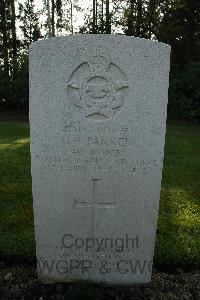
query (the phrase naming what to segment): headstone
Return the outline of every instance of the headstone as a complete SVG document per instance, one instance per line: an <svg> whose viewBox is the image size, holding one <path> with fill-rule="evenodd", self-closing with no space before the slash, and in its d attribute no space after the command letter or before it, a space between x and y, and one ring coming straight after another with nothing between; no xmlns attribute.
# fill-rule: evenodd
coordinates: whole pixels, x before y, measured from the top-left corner
<svg viewBox="0 0 200 300"><path fill-rule="evenodd" d="M39 280L48 283L62 281L87 280L112 284L150 283L155 240L163 160L167 103L169 63L170 46L148 40L118 35L77 35L39 41L30 46L30 112L33 197Z"/></svg>

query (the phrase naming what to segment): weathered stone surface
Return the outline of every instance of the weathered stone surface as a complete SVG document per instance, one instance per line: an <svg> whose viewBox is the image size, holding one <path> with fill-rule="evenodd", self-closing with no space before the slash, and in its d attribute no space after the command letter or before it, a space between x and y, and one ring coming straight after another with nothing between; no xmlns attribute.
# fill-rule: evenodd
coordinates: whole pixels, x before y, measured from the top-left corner
<svg viewBox="0 0 200 300"><path fill-rule="evenodd" d="M170 46L164 44L132 37L105 35L78 35L39 41L30 46L30 102L31 148L33 192L39 278L44 282L65 281L77 279L86 279L114 284L147 283L151 278L151 264L153 257L162 169L167 101Z"/></svg>

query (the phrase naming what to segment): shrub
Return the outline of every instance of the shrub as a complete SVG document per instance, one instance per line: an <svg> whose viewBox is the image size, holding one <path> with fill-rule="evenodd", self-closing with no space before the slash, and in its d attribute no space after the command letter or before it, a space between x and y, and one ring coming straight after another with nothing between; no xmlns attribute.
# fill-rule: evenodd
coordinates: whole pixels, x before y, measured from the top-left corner
<svg viewBox="0 0 200 300"><path fill-rule="evenodd" d="M170 81L169 94L168 117L171 118L177 118L190 120L195 121L200 121L200 63L191 63L187 65L183 71L176 75L171 77Z"/></svg>
<svg viewBox="0 0 200 300"><path fill-rule="evenodd" d="M1 109L5 108L6 109L28 109L29 86L28 81L28 55L26 54L21 54L18 59L16 67L17 71L14 79L11 71L8 77L5 76L2 64L0 67L0 105Z"/></svg>

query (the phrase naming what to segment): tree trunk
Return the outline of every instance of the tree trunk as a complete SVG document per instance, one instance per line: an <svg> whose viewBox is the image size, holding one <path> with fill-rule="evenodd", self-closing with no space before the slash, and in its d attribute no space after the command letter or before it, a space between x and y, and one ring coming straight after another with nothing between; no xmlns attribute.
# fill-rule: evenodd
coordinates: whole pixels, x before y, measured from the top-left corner
<svg viewBox="0 0 200 300"><path fill-rule="evenodd" d="M52 13L51 18L52 32L52 37L55 37L55 1L53 0L51 1L52 5Z"/></svg>
<svg viewBox="0 0 200 300"><path fill-rule="evenodd" d="M11 1L11 5L12 19L12 39L13 55L13 59L16 59L17 55L17 46L16 31L16 20L15 5L15 0L9 0Z"/></svg>
<svg viewBox="0 0 200 300"><path fill-rule="evenodd" d="M104 31L104 0L102 0L102 5L101 3L102 7L100 8L102 8L101 17L101 33L105 32Z"/></svg>
<svg viewBox="0 0 200 300"><path fill-rule="evenodd" d="M2 27L3 41L3 54L4 70L4 74L5 78L9 79L9 64L8 47L8 43L7 26L6 9L6 4L5 0L1 0L0 4L1 10Z"/></svg>
<svg viewBox="0 0 200 300"><path fill-rule="evenodd" d="M32 42L32 23L29 19L29 40L28 44L30 45ZM29 14L31 14L31 10L30 1L28 0L28 4Z"/></svg>
<svg viewBox="0 0 200 300"><path fill-rule="evenodd" d="M73 5L72 0L71 1L71 33L73 36Z"/></svg>
<svg viewBox="0 0 200 300"><path fill-rule="evenodd" d="M49 37L51 37L52 36L51 19L50 5L49 1L51 0L47 0L47 13L48 15L47 20L47 24L49 33Z"/></svg>
<svg viewBox="0 0 200 300"><path fill-rule="evenodd" d="M12 95L14 100L16 97L16 86L15 82L17 74L17 47L16 30L16 22L15 5L15 0L10 0L12 17L11 21L12 31L12 68Z"/></svg>
<svg viewBox="0 0 200 300"><path fill-rule="evenodd" d="M142 4L141 0L137 0L137 12L136 27L136 36L139 37L141 36L141 31L143 19L142 12Z"/></svg>
<svg viewBox="0 0 200 300"><path fill-rule="evenodd" d="M95 19L96 33L97 31L98 26L97 28L98 25L98 19L97 21L98 17L98 4L97 0L96 1L96 19L95 17L96 21Z"/></svg>
<svg viewBox="0 0 200 300"><path fill-rule="evenodd" d="M93 15L92 28L92 32L93 34L96 33L96 0L93 0Z"/></svg>
<svg viewBox="0 0 200 300"><path fill-rule="evenodd" d="M127 35L132 36L134 35L134 22L133 18L134 19L133 15L134 11L134 4L135 0L130 0L129 9L127 24L128 28L127 33Z"/></svg>
<svg viewBox="0 0 200 300"><path fill-rule="evenodd" d="M109 0L106 0L106 23L105 30L106 28L106 33L109 34L111 33L111 29L110 18L110 11L109 4Z"/></svg>

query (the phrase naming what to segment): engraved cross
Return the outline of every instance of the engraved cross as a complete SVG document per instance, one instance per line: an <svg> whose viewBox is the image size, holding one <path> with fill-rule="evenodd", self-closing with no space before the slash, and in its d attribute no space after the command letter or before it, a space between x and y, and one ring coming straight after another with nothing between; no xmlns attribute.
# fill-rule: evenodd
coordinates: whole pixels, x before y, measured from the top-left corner
<svg viewBox="0 0 200 300"><path fill-rule="evenodd" d="M95 210L98 209L115 209L116 202L98 202L97 200L98 182L102 179L93 178L95 179L91 179L92 183L92 202L80 201L76 201L78 200L74 199L74 207L77 208L92 208L92 230L94 233L94 226Z"/></svg>

